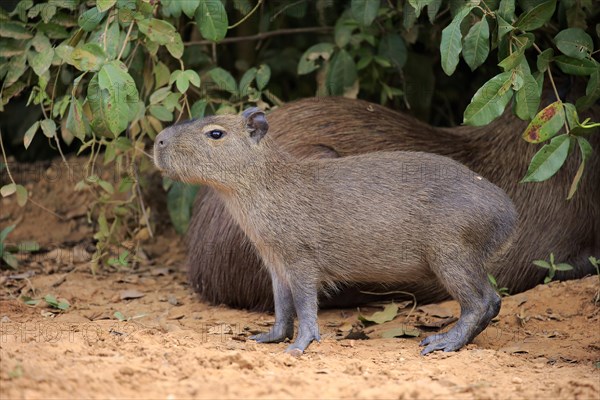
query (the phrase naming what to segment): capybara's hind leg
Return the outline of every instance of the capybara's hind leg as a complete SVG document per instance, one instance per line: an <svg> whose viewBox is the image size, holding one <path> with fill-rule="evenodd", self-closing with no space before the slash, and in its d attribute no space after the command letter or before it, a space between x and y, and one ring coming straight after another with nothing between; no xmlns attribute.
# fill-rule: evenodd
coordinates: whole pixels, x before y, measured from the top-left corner
<svg viewBox="0 0 600 400"><path fill-rule="evenodd" d="M439 265L432 265L432 268L453 298L459 302L461 309L461 314L459 319L453 327L446 333L435 334L428 337L421 342L421 346L426 346L420 354L424 355L437 350L450 351L456 351L473 340L478 334L482 332L499 312L501 304L500 298L491 285L483 268L483 263L474 258L464 257L452 257L453 259L446 258L439 261Z"/></svg>

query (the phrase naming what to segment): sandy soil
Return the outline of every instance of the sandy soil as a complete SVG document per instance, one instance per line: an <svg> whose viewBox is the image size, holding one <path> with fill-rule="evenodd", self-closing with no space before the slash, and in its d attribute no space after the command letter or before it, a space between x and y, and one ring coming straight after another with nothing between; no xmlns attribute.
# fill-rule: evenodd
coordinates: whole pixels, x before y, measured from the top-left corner
<svg viewBox="0 0 600 400"><path fill-rule="evenodd" d="M358 309L320 311L321 343L314 343L300 359L283 354L286 344L260 345L246 339L252 333L265 330L275 321L273 315L212 306L201 302L186 284L181 241L170 229L159 226L158 236L143 247L148 259L131 268L91 272L92 230L84 214L89 199L85 193L72 193L69 179L51 180L42 174L21 176L37 202L57 215L52 214L31 203L21 210L13 197L0 200L0 228L16 222L18 226L9 241L37 240L43 248L39 253L21 257L19 269L0 271L0 399L101 398L258 398L513 399L527 398L600 399L600 307L593 301L600 288L598 276L539 286L527 292L505 298L499 317L470 345L456 353L437 353L424 357L419 355L419 340L446 327L459 315L457 303L451 301L434 305L399 304L398 315L391 321L380 324L359 323L358 314L369 315L383 307L374 303ZM43 298L50 294L71 304L65 312L51 307ZM56 172L60 165L42 165L42 171ZM23 296L40 301L35 305L26 305ZM403 329L409 336L387 338Z"/></svg>

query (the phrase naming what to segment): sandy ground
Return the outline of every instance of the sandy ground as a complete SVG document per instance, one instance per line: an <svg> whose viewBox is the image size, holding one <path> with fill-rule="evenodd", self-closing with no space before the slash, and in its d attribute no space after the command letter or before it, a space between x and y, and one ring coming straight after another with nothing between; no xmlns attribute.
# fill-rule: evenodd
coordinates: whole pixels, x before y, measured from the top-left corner
<svg viewBox="0 0 600 400"><path fill-rule="evenodd" d="M158 236L143 247L148 259L129 269L90 271L91 227L87 223L84 210L89 198L83 193L72 193L69 180L51 180L41 174L38 178L27 175L24 179L36 202L54 212L56 216L30 203L20 210L14 198L1 199L0 228L15 222L19 224L9 241L37 240L43 248L39 253L22 257L18 270L0 271L0 399L99 398L140 398L167 399L190 398L243 398L486 399L600 399L600 306L593 301L600 288L598 276L563 283L555 282L504 299L501 314L473 343L457 353L437 353L422 357L418 343L422 338L448 326L459 315L457 303L451 301L434 305L401 304L394 320L380 324L360 323L358 317L384 309L375 303L358 309L320 311L321 343L313 343L302 357L295 358L283 353L287 344L257 344L246 339L251 333L267 330L274 320L273 315L212 306L200 301L186 284L181 241L170 229L159 229ZM64 312L52 307L43 299L47 294L70 303ZM26 305L23 296L40 301L35 305ZM410 335L394 338L402 329ZM45 172L61 167L44 165Z"/></svg>

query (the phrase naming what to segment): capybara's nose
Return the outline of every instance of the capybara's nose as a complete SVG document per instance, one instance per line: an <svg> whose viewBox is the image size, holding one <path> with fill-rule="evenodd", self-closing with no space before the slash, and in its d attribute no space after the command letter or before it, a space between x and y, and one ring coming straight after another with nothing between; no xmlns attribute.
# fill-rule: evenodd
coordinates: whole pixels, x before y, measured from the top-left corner
<svg viewBox="0 0 600 400"><path fill-rule="evenodd" d="M159 148L163 148L167 147L173 136L173 130L169 129L165 129L160 133L157 136L155 140L155 145L159 147Z"/></svg>

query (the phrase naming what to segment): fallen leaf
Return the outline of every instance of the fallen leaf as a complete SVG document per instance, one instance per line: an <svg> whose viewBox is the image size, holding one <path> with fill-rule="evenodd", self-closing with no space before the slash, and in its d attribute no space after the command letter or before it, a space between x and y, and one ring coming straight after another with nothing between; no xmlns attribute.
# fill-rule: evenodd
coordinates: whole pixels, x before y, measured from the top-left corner
<svg viewBox="0 0 600 400"><path fill-rule="evenodd" d="M364 322L370 322L374 323L379 324L393 320L396 316L398 312L398 307L395 303L391 303L385 306L384 310L375 312L370 316L364 316L359 313L358 319Z"/></svg>
<svg viewBox="0 0 600 400"><path fill-rule="evenodd" d="M381 337L384 338L408 337L420 337L420 331L413 327L403 326L405 327L401 327L388 330L381 333Z"/></svg>

